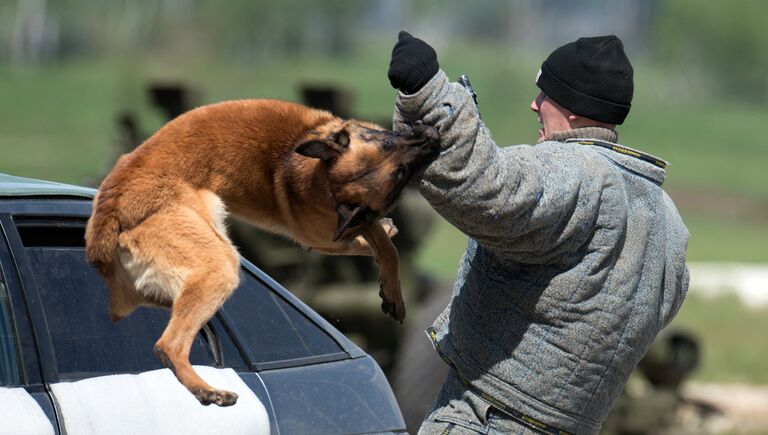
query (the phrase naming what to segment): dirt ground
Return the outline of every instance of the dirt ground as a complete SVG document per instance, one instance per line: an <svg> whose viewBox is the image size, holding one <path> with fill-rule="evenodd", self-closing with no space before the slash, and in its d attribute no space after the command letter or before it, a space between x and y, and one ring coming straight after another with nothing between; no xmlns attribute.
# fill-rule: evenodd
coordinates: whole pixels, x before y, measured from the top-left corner
<svg viewBox="0 0 768 435"><path fill-rule="evenodd" d="M678 433L731 434L738 434L763 435L768 434L768 386L758 386L738 384L708 384L695 382L686 384L682 393L686 403L680 407L678 414L680 426L684 430Z"/></svg>

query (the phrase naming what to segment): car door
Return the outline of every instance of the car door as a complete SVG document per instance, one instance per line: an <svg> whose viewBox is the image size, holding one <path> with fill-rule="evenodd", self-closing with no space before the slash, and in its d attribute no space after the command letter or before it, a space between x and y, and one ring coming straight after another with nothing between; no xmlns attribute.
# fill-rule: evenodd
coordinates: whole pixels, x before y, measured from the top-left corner
<svg viewBox="0 0 768 435"><path fill-rule="evenodd" d="M402 430L404 424L393 395L381 370L373 360L287 291L251 264L244 262L240 286L195 341L190 357L194 365L233 369L266 408L271 433L376 433ZM168 321L168 312L161 309L141 308L115 325L107 317L107 291L101 277L85 260L83 236L91 205L87 201L31 200L6 218L10 245L13 249L39 350L42 378L54 391L53 397L62 427L66 428L57 389L64 384L98 380L116 374L150 372L163 367L150 351ZM239 401L232 409L244 410ZM201 412L217 407L197 407Z"/></svg>
<svg viewBox="0 0 768 435"><path fill-rule="evenodd" d="M169 319L168 310L156 308L140 308L121 322L112 323L107 316L107 291L103 279L86 261L84 251L84 230L90 208L86 201L29 201L18 211L7 216L4 225L23 289L23 296L29 307L30 320L39 351L42 379L49 388L64 434L66 429L91 422L74 421L72 416L88 419L97 417L91 410L100 409L99 414L109 414L110 409L98 408L105 403L112 403L118 394L110 389L120 388L129 393L142 377L116 377L111 375L142 375L165 368L152 352L153 345L162 333ZM211 367L220 371L230 369L231 375L239 379L236 372L248 370L248 366L218 320L214 319L194 340L190 355L191 364ZM155 404L145 404L140 395L127 412L139 417L145 411L147 420L170 417L180 406L171 406L165 396ZM154 385L142 386L144 392L152 390L161 396L175 394L185 400L193 397L166 371L164 379L169 389L158 392ZM262 386L251 399L262 404L270 401ZM210 411L194 401L193 417ZM79 399L77 392L83 390L92 398L88 401ZM117 388L114 379L124 381ZM73 388L81 389L70 394Z"/></svg>

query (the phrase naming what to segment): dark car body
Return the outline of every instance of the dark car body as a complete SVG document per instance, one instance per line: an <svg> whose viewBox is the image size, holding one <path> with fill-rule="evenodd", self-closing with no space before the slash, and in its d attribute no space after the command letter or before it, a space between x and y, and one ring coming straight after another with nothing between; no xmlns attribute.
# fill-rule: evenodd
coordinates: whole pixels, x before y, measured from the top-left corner
<svg viewBox="0 0 768 435"><path fill-rule="evenodd" d="M99 274L85 261L83 235L95 190L0 174L0 388L22 388L37 402L58 435L68 433L51 385L108 375L145 372L164 368L150 350L167 323L169 313L163 309L141 308L116 325L107 318L107 290ZM193 364L233 369L266 407L272 434L301 434L404 433L405 424L386 378L374 360L279 284L249 262L241 260L241 285L195 340L190 358Z"/></svg>

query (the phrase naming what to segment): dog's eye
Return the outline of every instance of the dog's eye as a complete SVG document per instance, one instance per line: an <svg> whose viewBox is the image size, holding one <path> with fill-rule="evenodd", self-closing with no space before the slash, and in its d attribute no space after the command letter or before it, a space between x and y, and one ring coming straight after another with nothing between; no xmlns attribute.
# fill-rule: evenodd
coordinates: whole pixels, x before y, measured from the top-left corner
<svg viewBox="0 0 768 435"><path fill-rule="evenodd" d="M398 166L393 174L393 177L399 180L401 180L407 177L409 172L409 171L408 167L404 165L399 165L401 166Z"/></svg>

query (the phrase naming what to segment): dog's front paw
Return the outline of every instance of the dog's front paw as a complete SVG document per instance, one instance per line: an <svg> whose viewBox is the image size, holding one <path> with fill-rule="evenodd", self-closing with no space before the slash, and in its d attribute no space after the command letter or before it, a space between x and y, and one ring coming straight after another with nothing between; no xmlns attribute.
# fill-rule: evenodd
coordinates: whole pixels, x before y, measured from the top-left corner
<svg viewBox="0 0 768 435"><path fill-rule="evenodd" d="M398 232L399 231L397 227L393 223L392 219L388 218L382 218L379 222L385 231L388 237L391 238L395 236Z"/></svg>
<svg viewBox="0 0 768 435"><path fill-rule="evenodd" d="M379 295L382 299L381 308L384 313L391 318L396 321L403 323L406 314L405 305L400 294L399 284L397 287L397 292L398 297L394 298L387 297L384 288L386 284L385 283L381 283Z"/></svg>

